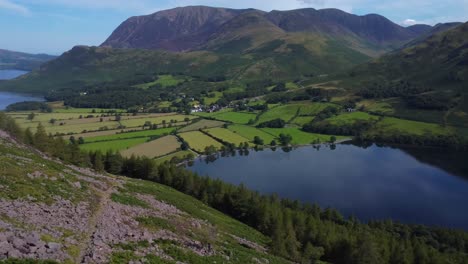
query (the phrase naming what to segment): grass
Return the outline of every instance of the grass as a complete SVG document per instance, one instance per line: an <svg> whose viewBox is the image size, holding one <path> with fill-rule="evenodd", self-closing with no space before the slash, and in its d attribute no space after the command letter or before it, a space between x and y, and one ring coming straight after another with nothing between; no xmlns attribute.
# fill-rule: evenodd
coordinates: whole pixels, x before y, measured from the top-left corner
<svg viewBox="0 0 468 264"><path fill-rule="evenodd" d="M278 118L282 119L287 122L294 118L298 112L302 105L295 104L292 104L288 105L283 105L275 107L260 115L258 120L256 124L260 124L264 122L270 121Z"/></svg>
<svg viewBox="0 0 468 264"><path fill-rule="evenodd" d="M198 152L204 152L206 147L213 146L217 148L221 148L222 144L210 137L198 131L191 131L193 132L188 132L179 134L179 136L185 140L189 145L192 149Z"/></svg>
<svg viewBox="0 0 468 264"><path fill-rule="evenodd" d="M148 182L143 182L136 180L128 180L127 184L123 187L130 193L137 193L153 195L159 200L163 201L176 207L180 210L184 211L194 217L207 221L222 231L230 233L240 237L243 237L251 241L264 245L268 243L269 239L254 229L234 219L227 216L222 213L187 195L176 191L169 187L154 183Z"/></svg>
<svg viewBox="0 0 468 264"><path fill-rule="evenodd" d="M377 116L371 115L367 113L363 112L353 112L351 113L345 113L326 119L329 122L334 125L345 125L352 124L359 120L366 121L376 121L380 118Z"/></svg>
<svg viewBox="0 0 468 264"><path fill-rule="evenodd" d="M302 126L311 122L315 117L311 116L299 116L297 117L290 123L295 124L301 126Z"/></svg>
<svg viewBox="0 0 468 264"><path fill-rule="evenodd" d="M445 135L450 134L455 132L455 129L451 127L444 127L438 124L407 120L390 117L385 117L382 121L378 122L375 128L368 133L372 134L393 135L399 135L403 134L410 135L427 135L425 134L434 135Z"/></svg>
<svg viewBox="0 0 468 264"><path fill-rule="evenodd" d="M238 146L242 143L248 142L249 140L227 129L221 128L212 128L205 131L210 135L215 138L220 139L225 142L232 143Z"/></svg>
<svg viewBox="0 0 468 264"><path fill-rule="evenodd" d="M150 87L158 84L164 87L175 86L176 86L184 81L184 79L172 76L173 75L159 75L157 80L153 82L136 85L134 87L143 89L147 89Z"/></svg>
<svg viewBox="0 0 468 264"><path fill-rule="evenodd" d="M150 130L146 130L134 132L122 133L117 134L100 136L87 138L85 140L86 143L91 143L103 141L116 140L124 139L139 138L149 138L152 136L161 136L166 134L170 134L171 132L175 131L175 128L160 128L162 129Z"/></svg>
<svg viewBox="0 0 468 264"><path fill-rule="evenodd" d="M257 116L257 115L253 113L237 112L224 112L226 113L222 113L212 116L216 119L219 120L233 123L238 124L245 124L249 123L250 120L255 120Z"/></svg>
<svg viewBox="0 0 468 264"><path fill-rule="evenodd" d="M130 139L116 140L111 141L107 141L91 143L80 145L80 149L87 151L96 151L101 150L99 151L106 152L111 150L114 151L118 151L125 150L137 145L142 144L148 141L148 138L134 138Z"/></svg>
<svg viewBox="0 0 468 264"><path fill-rule="evenodd" d="M313 103L309 104L305 104L300 106L299 116L314 116L321 112L323 110L328 107L338 107L334 104L328 103Z"/></svg>
<svg viewBox="0 0 468 264"><path fill-rule="evenodd" d="M222 98L223 94L224 93L216 91L211 94L214 94L214 97L204 97L204 101L205 105L210 105L215 103L220 99Z"/></svg>
<svg viewBox="0 0 468 264"><path fill-rule="evenodd" d="M186 132L195 131L202 129L206 129L210 128L219 127L223 126L225 123L220 121L203 119L199 121L198 121L195 123L189 125L178 130L178 132L182 133Z"/></svg>
<svg viewBox="0 0 468 264"><path fill-rule="evenodd" d="M90 123L70 125L62 125L64 126L57 125L51 126L44 124L45 128L48 133L54 134L58 133L65 134L73 134L82 133L85 131L91 131L108 130L117 129L120 123L116 122L97 122L95 123ZM34 130L38 126L32 126L31 129Z"/></svg>
<svg viewBox="0 0 468 264"><path fill-rule="evenodd" d="M145 202L133 196L126 194L117 193L113 193L111 196L112 201L122 204L132 206L136 206L144 208L150 208L150 206Z"/></svg>
<svg viewBox="0 0 468 264"><path fill-rule="evenodd" d="M268 144L276 137L264 131L251 126L241 125L231 125L227 128L231 131L241 136L250 140L251 141L253 141L255 136L257 136L264 140L265 143Z"/></svg>
<svg viewBox="0 0 468 264"><path fill-rule="evenodd" d="M317 141L322 142L329 142L331 137L331 135L325 135L312 133L308 133L303 131L298 128L282 128L278 129L270 128L263 128L264 131L279 137L280 134L286 134L291 135L293 139L291 143L294 145L305 145L313 143ZM348 137L340 136L336 136L337 140L339 140L347 138Z"/></svg>
<svg viewBox="0 0 468 264"><path fill-rule="evenodd" d="M167 220L162 218L156 217L140 217L136 219L140 224L150 229L156 230L163 229L169 230L175 232L175 227Z"/></svg>
<svg viewBox="0 0 468 264"><path fill-rule="evenodd" d="M176 151L180 148L180 144L176 136L166 136L146 143L144 143L136 146L123 151L120 153L125 157L129 157L133 155L138 156L145 156L149 158L154 158L163 156L172 153Z"/></svg>
<svg viewBox="0 0 468 264"><path fill-rule="evenodd" d="M161 164L167 161L171 161L174 157L181 159L185 158L186 156L191 154L193 155L195 154L191 151L187 150L185 151L180 151L164 156L157 159L156 158L156 163Z"/></svg>
<svg viewBox="0 0 468 264"><path fill-rule="evenodd" d="M194 119L195 117L194 116L184 115L172 115L168 116L157 117L147 118L141 118L128 120L124 120L120 122L123 126L128 127L136 127L143 126L146 122L150 122L153 124L161 125L165 122L167 125L171 123L171 119L172 120L177 122L172 124L177 126L177 123L183 123L186 118L190 119Z"/></svg>

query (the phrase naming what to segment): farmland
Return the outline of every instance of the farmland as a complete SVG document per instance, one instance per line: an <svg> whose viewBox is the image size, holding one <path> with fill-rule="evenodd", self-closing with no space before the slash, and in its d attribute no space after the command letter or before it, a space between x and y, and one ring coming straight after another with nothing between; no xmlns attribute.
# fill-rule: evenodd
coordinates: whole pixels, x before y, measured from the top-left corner
<svg viewBox="0 0 468 264"><path fill-rule="evenodd" d="M166 161L170 161L174 158L183 159L188 156L195 156L195 153L191 151L187 150L185 151L180 151L155 159L156 163L160 164L166 162Z"/></svg>
<svg viewBox="0 0 468 264"><path fill-rule="evenodd" d="M173 128L160 128L162 129L151 130L147 130L135 132L121 133L112 135L100 136L88 138L84 139L86 143L90 143L102 141L107 141L125 139L135 138L139 138L143 137L145 138L149 138L153 136L161 136L165 134L169 134L176 130Z"/></svg>
<svg viewBox="0 0 468 264"><path fill-rule="evenodd" d="M415 135L419 136L427 134L436 135L445 135L455 133L455 129L451 127L444 127L438 124L407 120L389 117L385 117L382 121L378 122L375 128L368 133L373 134L393 135L397 134L410 135Z"/></svg>
<svg viewBox="0 0 468 264"><path fill-rule="evenodd" d="M162 156L175 152L180 148L180 144L176 136L167 136L142 144L141 144L123 151L120 153L125 157L129 157L133 155L138 156L145 156L149 158L161 157Z"/></svg>
<svg viewBox="0 0 468 264"><path fill-rule="evenodd" d="M229 122L237 124L246 124L250 121L255 119L257 115L253 113L237 112L226 112L211 116L217 120Z"/></svg>
<svg viewBox="0 0 468 264"><path fill-rule="evenodd" d="M227 129L221 128L212 128L205 131L209 134L209 135L215 138L217 138L225 142L231 143L237 145L235 146L239 146L241 143L245 143L249 141L249 139L243 137Z"/></svg>
<svg viewBox="0 0 468 264"><path fill-rule="evenodd" d="M275 136L255 127L243 125L231 125L227 128L231 131L238 134L243 137L248 139L251 141L255 140L254 139L256 135L257 136L264 140L264 142L268 144L273 140L275 139Z"/></svg>
<svg viewBox="0 0 468 264"><path fill-rule="evenodd" d="M137 145L142 144L148 141L148 138L132 138L130 139L126 139L109 141L105 141L86 144L81 145L80 148L86 151L99 151L103 152L110 151L119 151L127 149Z"/></svg>
<svg viewBox="0 0 468 264"><path fill-rule="evenodd" d="M261 124L261 123L273 120L278 118L282 119L287 122L294 118L297 114L299 109L300 109L301 105L296 104L293 104L289 105L283 105L275 107L264 113L260 115L257 124Z"/></svg>
<svg viewBox="0 0 468 264"><path fill-rule="evenodd" d="M93 110L79 109L58 109L51 113L41 113L37 112L31 121L29 112L17 112L9 113L19 124L23 128L31 128L33 132L39 123L43 124L47 132L56 135L61 135L66 141L72 136L82 144L81 149L88 151L118 151L125 156L138 155L146 156L161 162L170 160L174 157L183 158L192 151L203 153L207 147L213 146L217 149L221 148L223 143L238 146L247 142L252 144L255 137L259 137L267 146L274 140L278 145L280 134L288 135L292 137L291 145L303 145L320 142L329 142L332 136L305 132L300 128L315 119L318 114L328 107L339 108L339 104L320 102L301 102L299 103L270 105L269 110L261 113L236 111L232 108L225 108L220 111L209 113L203 112L187 115L172 113L135 114L124 113L120 110L107 113L108 109L97 109ZM366 132L367 136L379 135L380 137L398 134L417 135L425 135L429 133L436 135L447 135L455 133L456 129L435 124L407 120L390 117L380 117L363 111L349 112L341 111L323 120L331 125L341 126L352 125L358 120L371 121L374 125ZM258 128L254 126L278 118L288 122L284 128ZM182 146L177 137L188 143L189 150L180 150ZM368 101L364 107L378 107L375 103ZM263 99L256 99L257 103L264 104ZM337 141L347 137L336 136ZM250 125L252 120L256 120L255 125Z"/></svg>
<svg viewBox="0 0 468 264"><path fill-rule="evenodd" d="M353 112L351 113L347 113L332 117L333 118L326 119L328 122L334 125L345 125L354 123L359 120L364 121L376 121L379 119L378 116L371 115L367 113L363 112Z"/></svg>
<svg viewBox="0 0 468 264"><path fill-rule="evenodd" d="M198 152L204 152L206 147L213 146L218 149L222 147L221 143L199 131L191 131L193 132L188 132L179 134L179 136L187 142L191 148L192 149Z"/></svg>
<svg viewBox="0 0 468 264"><path fill-rule="evenodd" d="M292 144L297 145L305 145L317 142L317 141L322 143L325 142L329 142L331 137L330 135L324 135L320 134L308 133L303 131L298 128L287 128L277 129L269 128L265 128L261 130L263 130L268 133L272 134L278 137L279 137L280 134L283 134L292 136ZM337 140L345 139L347 137L337 136Z"/></svg>
<svg viewBox="0 0 468 264"><path fill-rule="evenodd" d="M163 124L170 124L174 125L174 124L186 122L186 120L190 120L195 118L194 116L182 115L169 115L171 116L152 117L144 118L140 118L127 120L123 120L120 122L122 126L129 127L137 127L145 125L145 123L150 122L148 123L160 125Z"/></svg>
<svg viewBox="0 0 468 264"><path fill-rule="evenodd" d="M198 121L183 128L178 130L179 133L194 131L196 131L202 129L206 129L210 128L219 127L223 126L225 123L223 122L212 120L203 119L199 121Z"/></svg>

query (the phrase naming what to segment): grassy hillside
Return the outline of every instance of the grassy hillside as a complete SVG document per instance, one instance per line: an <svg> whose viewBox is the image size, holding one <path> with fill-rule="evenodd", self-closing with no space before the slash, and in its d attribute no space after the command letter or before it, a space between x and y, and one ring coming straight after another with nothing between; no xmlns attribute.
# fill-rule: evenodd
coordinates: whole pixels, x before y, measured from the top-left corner
<svg viewBox="0 0 468 264"><path fill-rule="evenodd" d="M99 87L126 87L130 86L148 88L147 84L156 85L161 83L152 81L159 73L180 74L191 76L201 76L205 78L213 78L221 76L235 82L244 82L258 79L291 80L305 75L316 74L330 74L367 61L370 57L336 39L325 36L298 33L286 34L269 34L267 30L262 34L252 31L240 36L234 34L227 36L221 36L210 44L210 51L197 51L185 53L178 53L144 50L100 48L92 47L76 47L55 60L44 65L39 69L17 80L0 84L0 90L5 90L40 93L45 94L52 91L63 90L84 91Z"/></svg>
<svg viewBox="0 0 468 264"><path fill-rule="evenodd" d="M17 142L5 133L0 131L0 236L0 258L32 258L36 260L50 260L67 263L88 263L92 262L107 263L124 263L145 259L152 263L174 263L178 262L193 263L253 263L256 259L273 263L287 263L285 260L267 254L269 239L253 229L207 206L191 197L159 184L113 176L71 166L53 160L30 148Z"/></svg>

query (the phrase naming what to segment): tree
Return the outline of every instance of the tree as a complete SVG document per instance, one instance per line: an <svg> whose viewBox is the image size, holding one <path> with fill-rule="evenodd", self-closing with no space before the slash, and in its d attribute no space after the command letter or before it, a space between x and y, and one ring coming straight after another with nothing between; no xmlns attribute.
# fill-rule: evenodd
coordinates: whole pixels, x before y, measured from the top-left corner
<svg viewBox="0 0 468 264"><path fill-rule="evenodd" d="M292 140L292 136L290 135L281 133L279 136L279 140L281 144L281 145L286 146L290 144Z"/></svg>
<svg viewBox="0 0 468 264"><path fill-rule="evenodd" d="M53 125L56 123L56 119L53 118L49 120L49 123Z"/></svg>
<svg viewBox="0 0 468 264"><path fill-rule="evenodd" d="M85 143L85 141L83 137L79 137L78 142L79 145L81 145Z"/></svg>
<svg viewBox="0 0 468 264"><path fill-rule="evenodd" d="M34 137L33 133L32 133L30 128L27 128L24 133L24 139L25 143L30 145L34 145Z"/></svg>
<svg viewBox="0 0 468 264"><path fill-rule="evenodd" d="M263 138L262 140L259 136L255 136L254 139L254 144L259 145L264 145L264 143Z"/></svg>
<svg viewBox="0 0 468 264"><path fill-rule="evenodd" d="M94 170L99 171L99 172L104 171L105 167L103 159L104 159L102 153L99 151L98 151L93 155L92 159L93 167Z"/></svg>
<svg viewBox="0 0 468 264"><path fill-rule="evenodd" d="M36 114L32 112L27 116L27 118L30 122L31 121L35 118Z"/></svg>
<svg viewBox="0 0 468 264"><path fill-rule="evenodd" d="M277 144L275 140L272 140L270 144L272 146L276 146Z"/></svg>
<svg viewBox="0 0 468 264"><path fill-rule="evenodd" d="M331 136L330 139L330 143L335 143L337 139L336 136Z"/></svg>
<svg viewBox="0 0 468 264"><path fill-rule="evenodd" d="M45 130L44 126L40 123L39 124L37 127L36 132L34 136L34 142L36 147L40 150L46 152L48 148L49 144L49 138Z"/></svg>

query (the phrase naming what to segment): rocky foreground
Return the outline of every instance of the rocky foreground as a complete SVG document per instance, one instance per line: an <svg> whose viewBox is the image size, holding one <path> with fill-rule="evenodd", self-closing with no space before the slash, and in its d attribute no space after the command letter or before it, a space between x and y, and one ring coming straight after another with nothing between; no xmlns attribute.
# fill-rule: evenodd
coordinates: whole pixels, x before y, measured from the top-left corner
<svg viewBox="0 0 468 264"><path fill-rule="evenodd" d="M198 263L202 262L233 263L278 263L279 260L267 254L266 238L255 231L229 218L191 198L161 185L97 173L91 170L64 164L16 141L4 132L0 132L0 260L17 259L50 260L69 263Z"/></svg>

